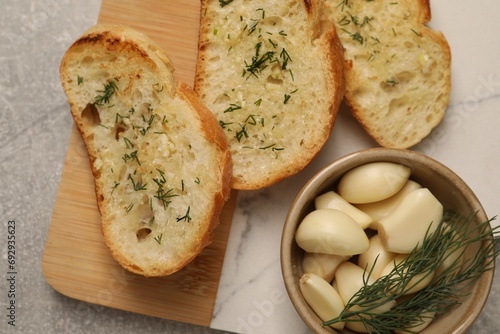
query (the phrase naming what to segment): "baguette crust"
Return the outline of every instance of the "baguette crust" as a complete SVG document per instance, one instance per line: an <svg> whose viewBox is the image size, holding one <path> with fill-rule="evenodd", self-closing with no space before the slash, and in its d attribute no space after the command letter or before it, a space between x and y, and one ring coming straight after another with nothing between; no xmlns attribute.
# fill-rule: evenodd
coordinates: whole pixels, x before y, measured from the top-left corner
<svg viewBox="0 0 500 334"><path fill-rule="evenodd" d="M232 188L247 190L267 187L299 172L316 156L330 135L344 91L344 81L342 49L333 24L322 20L322 2L313 0L308 1L300 0L272 3L261 0L255 1L241 0L222 5L220 1L203 0L201 4L201 14L198 61L196 71L195 90L210 110L214 113L227 136L234 164Z"/></svg>
<svg viewBox="0 0 500 334"><path fill-rule="evenodd" d="M175 80L173 76L174 66L158 45L144 35L124 26L98 24L90 29L68 49L62 60L60 69L61 81L69 103L74 120L87 148L94 178L98 209L101 215L104 240L115 260L129 271L146 276L165 276L178 271L198 255L210 242L213 231L219 223L219 215L229 195L232 175L232 162L226 139L215 118L188 86Z"/></svg>
<svg viewBox="0 0 500 334"><path fill-rule="evenodd" d="M449 102L451 87L451 55L449 46L443 34L426 26L432 17L428 0L375 1L371 2L356 0L339 3L334 0L329 0L325 2L327 8L326 15L331 21L336 23L339 30L339 35L345 50L346 72L346 92L345 99L355 117L364 128L381 146L397 148L408 148L417 144L431 132L442 120Z"/></svg>

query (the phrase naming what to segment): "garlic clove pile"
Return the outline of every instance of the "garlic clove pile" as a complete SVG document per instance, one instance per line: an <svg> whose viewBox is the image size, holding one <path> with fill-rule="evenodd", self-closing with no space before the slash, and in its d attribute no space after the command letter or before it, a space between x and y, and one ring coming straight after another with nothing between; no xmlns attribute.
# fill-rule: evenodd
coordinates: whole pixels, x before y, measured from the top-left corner
<svg viewBox="0 0 500 334"><path fill-rule="evenodd" d="M339 316L345 306L336 290L326 281L320 277L312 273L306 273L300 278L299 286L301 293L308 304L319 317L324 321L330 320ZM338 330L342 330L345 327L343 322L332 324L331 327Z"/></svg>
<svg viewBox="0 0 500 334"><path fill-rule="evenodd" d="M355 168L347 172L340 180L338 186L338 194L350 203L357 204L367 203L380 201L389 198L398 192L408 180L411 172L410 168L404 165L390 162L373 162Z"/></svg>
<svg viewBox="0 0 500 334"><path fill-rule="evenodd" d="M378 228L378 232L382 239L383 243L387 250L397 253L409 254L414 248L422 244L426 234L433 233L442 219L443 215L443 206L427 188L421 188L409 193L394 210L387 216L379 221Z"/></svg>

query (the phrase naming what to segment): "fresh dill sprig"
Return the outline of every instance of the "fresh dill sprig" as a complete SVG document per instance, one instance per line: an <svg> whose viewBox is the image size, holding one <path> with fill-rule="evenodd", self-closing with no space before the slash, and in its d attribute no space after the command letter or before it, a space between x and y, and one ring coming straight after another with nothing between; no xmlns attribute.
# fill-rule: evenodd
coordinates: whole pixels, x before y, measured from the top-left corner
<svg viewBox="0 0 500 334"><path fill-rule="evenodd" d="M114 180L114 184L112 188L111 195L112 195L115 190L115 189L121 184L117 182L115 181Z"/></svg>
<svg viewBox="0 0 500 334"><path fill-rule="evenodd" d="M263 71L274 58L275 52L273 51L268 51L261 55L260 50L262 46L262 42L258 42L255 47L255 54L252 58L250 65L246 60L245 63L245 68L242 75L246 75L248 72L247 80L251 76L258 77L258 74Z"/></svg>
<svg viewBox="0 0 500 334"><path fill-rule="evenodd" d="M174 189L172 188L168 189L168 190L163 187L166 183L165 173L162 170L158 169L156 170L159 172L160 176L156 178L153 178L153 180L156 184L158 187L156 193L155 198L158 199L165 209L168 207L171 202L171 200L170 199L179 195L172 193Z"/></svg>
<svg viewBox="0 0 500 334"><path fill-rule="evenodd" d="M339 25L341 26L345 26L350 24L351 22L345 14L338 22Z"/></svg>
<svg viewBox="0 0 500 334"><path fill-rule="evenodd" d="M94 100L94 104L97 105L102 105L105 103L109 103L110 99L113 95L118 89L116 83L112 80L105 84L104 85L104 89L102 90L98 90L97 92L102 94L97 95Z"/></svg>
<svg viewBox="0 0 500 334"><path fill-rule="evenodd" d="M257 11L261 11L262 15L261 13L261 18L264 19L265 19L265 10L263 8L259 8L255 10Z"/></svg>
<svg viewBox="0 0 500 334"><path fill-rule="evenodd" d="M421 33L416 31L417 30L411 29L412 32L419 37L422 37L422 34Z"/></svg>
<svg viewBox="0 0 500 334"><path fill-rule="evenodd" d="M156 198L161 202L165 210L168 207L171 202L170 198L178 196L180 196L176 194L172 194L173 189L170 189L166 190L161 186L159 186L157 190L157 194L153 196Z"/></svg>
<svg viewBox="0 0 500 334"><path fill-rule="evenodd" d="M242 108L241 106L237 104L232 103L231 102L230 107L229 107L223 111L223 113L234 112L232 111L238 110Z"/></svg>
<svg viewBox="0 0 500 334"><path fill-rule="evenodd" d="M234 0L219 0L220 7L222 8L231 3Z"/></svg>
<svg viewBox="0 0 500 334"><path fill-rule="evenodd" d="M219 125L220 125L222 129L224 129L229 125L233 124L233 122L225 122L221 120L219 120Z"/></svg>
<svg viewBox="0 0 500 334"><path fill-rule="evenodd" d="M260 22L260 19L255 19L257 20L252 20L252 24L251 24L247 34L247 36L251 35L252 33L256 31L257 27Z"/></svg>
<svg viewBox="0 0 500 334"><path fill-rule="evenodd" d="M161 241L162 241L163 234L159 234L156 238L155 236L154 239L159 245L161 245Z"/></svg>
<svg viewBox="0 0 500 334"><path fill-rule="evenodd" d="M141 127L139 126L135 128L138 128L140 129L141 136L142 134L144 137L151 127L154 120L157 115L156 114L152 114L147 120L143 114L142 117L143 122L147 124L145 127ZM153 109L148 109L149 112L153 111L151 110Z"/></svg>
<svg viewBox="0 0 500 334"><path fill-rule="evenodd" d="M184 216L180 217L180 216L176 218L177 222L184 220L188 222L192 221L191 220L191 218L189 214L190 214L190 206L188 206L187 210Z"/></svg>
<svg viewBox="0 0 500 334"><path fill-rule="evenodd" d="M115 123L120 123L124 124L124 123L123 119L128 118L130 117L128 116L122 116L121 114L117 113L116 114L115 119Z"/></svg>
<svg viewBox="0 0 500 334"><path fill-rule="evenodd" d="M258 116L259 115L251 114L246 118L245 122L246 124L255 125L259 124L259 123L263 125L263 118L257 118Z"/></svg>
<svg viewBox="0 0 500 334"><path fill-rule="evenodd" d="M299 90L297 89L295 89L295 90L289 93L290 94L285 94L284 97L284 102L282 103L287 104L290 98L291 98L291 94L293 94Z"/></svg>
<svg viewBox="0 0 500 334"><path fill-rule="evenodd" d="M131 174L129 174L128 177L131 181L134 191L146 190L146 184L143 184L142 181L140 181L136 182L133 178Z"/></svg>
<svg viewBox="0 0 500 334"><path fill-rule="evenodd" d="M126 137L123 137L126 147L126 149L134 148L135 145Z"/></svg>
<svg viewBox="0 0 500 334"><path fill-rule="evenodd" d="M293 61L292 60L290 56L286 50L287 49L283 48L280 54L280 58L282 58L283 59L282 66L281 65L282 70L285 70L287 67L289 61Z"/></svg>
<svg viewBox="0 0 500 334"><path fill-rule="evenodd" d="M131 204L127 206L125 210L126 210L127 213L131 211L134 205L134 203L131 203Z"/></svg>
<svg viewBox="0 0 500 334"><path fill-rule="evenodd" d="M287 104L289 99L291 98L291 95L287 94L286 95L285 93L284 98L283 104Z"/></svg>
<svg viewBox="0 0 500 334"><path fill-rule="evenodd" d="M132 152L129 154L127 153L122 156L123 161L126 163L130 160L135 160L140 167L141 165L140 161L137 155L138 151L137 149L136 151Z"/></svg>
<svg viewBox="0 0 500 334"><path fill-rule="evenodd" d="M365 43L364 42L364 37L358 32L355 33L351 35L351 36L353 40L359 42L361 44Z"/></svg>
<svg viewBox="0 0 500 334"><path fill-rule="evenodd" d="M339 6L341 9L342 12L346 6L347 7L349 8L350 7L348 3L348 0L340 0L342 1L338 4L337 5L336 7L338 8Z"/></svg>
<svg viewBox="0 0 500 334"><path fill-rule="evenodd" d="M249 134L248 136L246 125L240 125L241 129L242 130L237 131L235 136L238 142L239 142L244 138L249 138Z"/></svg>
<svg viewBox="0 0 500 334"><path fill-rule="evenodd" d="M399 85L399 80L395 79L390 79L386 80L386 83L387 85L392 87L397 85L398 83Z"/></svg>
<svg viewBox="0 0 500 334"><path fill-rule="evenodd" d="M496 257L500 254L500 249L495 247L500 241L500 226L491 229L491 222L494 218L478 224L475 223L476 213L466 217L456 213L446 213L435 232L427 234L420 248L415 248L404 261L400 262L388 275L381 277L371 284L367 284L372 268L365 268L364 286L352 297L338 317L322 323L326 326L346 321L363 323L367 329L374 333L393 333L395 329L409 328L425 321L425 314L431 313L442 314L449 311L455 306L460 304L462 299L469 294L469 287L486 272L494 269ZM411 298L401 302L386 312L376 314L373 310L404 295L417 284L412 278L423 273L421 280L435 273L436 269L446 260L458 254L457 259L446 269L438 274L426 288L419 291ZM461 263L462 255L467 252L475 254Z"/></svg>

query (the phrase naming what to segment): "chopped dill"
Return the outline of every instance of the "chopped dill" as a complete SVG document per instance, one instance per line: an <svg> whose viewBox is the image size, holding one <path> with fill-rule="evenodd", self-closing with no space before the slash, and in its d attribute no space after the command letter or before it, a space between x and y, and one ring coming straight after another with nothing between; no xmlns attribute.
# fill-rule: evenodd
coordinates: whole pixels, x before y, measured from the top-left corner
<svg viewBox="0 0 500 334"><path fill-rule="evenodd" d="M190 222L192 218L191 218L189 214L190 214L190 206L188 206L187 210L184 216L180 217L178 217L176 218L177 222L184 220L188 222Z"/></svg>
<svg viewBox="0 0 500 334"><path fill-rule="evenodd" d="M94 104L97 105L102 105L105 103L109 103L110 99L113 95L118 89L116 83L112 80L105 84L104 85L104 89L102 90L98 90L97 92L102 94L96 96L94 100Z"/></svg>
<svg viewBox="0 0 500 334"><path fill-rule="evenodd" d="M154 239L159 245L161 245L163 234L159 234L156 238L155 236Z"/></svg>

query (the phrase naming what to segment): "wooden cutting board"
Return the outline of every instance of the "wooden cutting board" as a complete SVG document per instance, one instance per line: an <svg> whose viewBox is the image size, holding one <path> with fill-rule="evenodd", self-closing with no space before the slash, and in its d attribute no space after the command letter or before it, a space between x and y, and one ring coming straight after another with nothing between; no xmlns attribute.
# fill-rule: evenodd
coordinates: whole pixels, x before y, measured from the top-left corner
<svg viewBox="0 0 500 334"><path fill-rule="evenodd" d="M56 290L69 297L96 304L168 319L206 326L210 325L237 194L233 192L221 215L221 222L215 233L213 241L193 262L179 272L165 278L146 278L130 273L119 266L110 255L103 241L100 228L100 218L96 204L93 179L85 147L75 127L73 127L42 261L43 273L48 283ZM156 1L152 0L103 0L99 18L100 23L123 23L145 33L161 45L176 67L176 78L189 84L193 84L197 52L199 1L187 0Z"/></svg>

